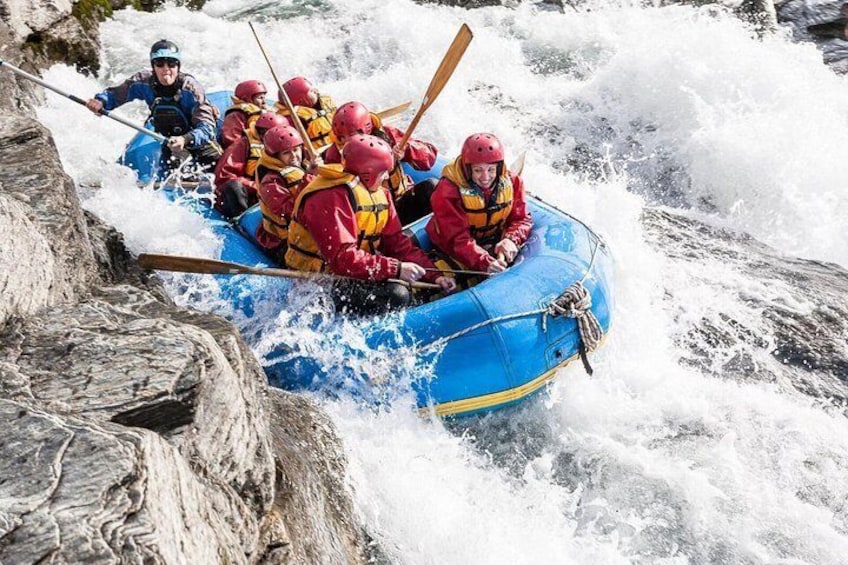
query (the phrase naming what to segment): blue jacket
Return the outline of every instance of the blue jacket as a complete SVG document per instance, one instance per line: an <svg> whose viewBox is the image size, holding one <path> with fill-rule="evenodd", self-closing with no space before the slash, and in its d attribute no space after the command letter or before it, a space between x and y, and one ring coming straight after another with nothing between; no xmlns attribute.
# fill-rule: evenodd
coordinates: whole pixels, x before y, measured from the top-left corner
<svg viewBox="0 0 848 565"><path fill-rule="evenodd" d="M164 87L158 83L152 70L143 70L126 79L122 84L108 88L93 97L102 102L105 110L110 111L132 100L144 100L153 112L155 100L166 98L173 101L191 129L183 134L186 138L186 147L195 148L204 145L215 139L216 131L217 109L207 101L204 89L193 76L180 72L173 87ZM168 132L158 132L166 135Z"/></svg>

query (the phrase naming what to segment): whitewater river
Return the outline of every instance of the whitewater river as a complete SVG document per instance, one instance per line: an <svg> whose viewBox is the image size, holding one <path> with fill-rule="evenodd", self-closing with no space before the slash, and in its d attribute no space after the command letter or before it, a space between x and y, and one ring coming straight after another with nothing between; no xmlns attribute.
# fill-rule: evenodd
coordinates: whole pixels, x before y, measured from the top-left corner
<svg viewBox="0 0 848 565"><path fill-rule="evenodd" d="M563 371L551 389L515 409L450 425L419 419L406 396L380 411L361 409L353 401L319 399L343 435L356 504L369 531L392 562L445 564L654 563L848 563L848 426L843 405L803 395L785 383L795 374L767 354L754 356L784 378L766 382L704 374L679 362L686 354L677 338L717 311L731 311L752 328L762 327L726 288L780 301L779 291L726 264L721 255L694 263L674 262L650 242L640 217L646 207L666 206L714 225L745 232L785 254L848 266L848 84L823 66L819 52L779 34L763 39L714 8L672 7L647 9L607 5L562 13L532 5L471 11L396 0L284 0L277 2L211 1L200 14L171 6L156 14L121 12L101 27L104 63L100 76L86 77L65 66L52 67L45 78L84 98L147 65L148 46L165 36L183 48L184 67L211 90L226 89L247 78L273 82L246 23L253 20L281 77L305 74L339 102L358 98L374 109L421 98L440 59L462 21L468 23L476 35L457 71L416 132L452 157L467 134L484 129L498 134L509 150L508 161L526 149L525 179L530 191L582 218L606 238L616 258L614 327L605 347L593 356L595 375L589 378L578 364ZM50 94L38 117L52 129L65 166L79 183L103 186L80 189L85 207L122 231L131 250L214 257L220 245L200 220L149 191L136 189L130 171L113 164L133 132ZM275 319L278 340L311 340L315 356L328 365L339 364L337 339L362 348L356 327L342 327L329 340L312 335L283 312ZM214 283L202 277L163 276L178 302L231 315L214 297ZM409 371L407 359L375 354L374 371ZM121 110L123 116L142 121L147 109L134 105ZM728 355L718 343L701 344L710 355Z"/></svg>

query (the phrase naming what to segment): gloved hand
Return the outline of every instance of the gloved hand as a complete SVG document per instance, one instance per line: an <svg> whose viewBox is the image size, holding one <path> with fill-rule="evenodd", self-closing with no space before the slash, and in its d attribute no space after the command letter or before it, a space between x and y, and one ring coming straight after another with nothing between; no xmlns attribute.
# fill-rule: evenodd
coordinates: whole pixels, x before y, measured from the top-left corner
<svg viewBox="0 0 848 565"><path fill-rule="evenodd" d="M401 262L400 267L399 278L404 281L409 282L414 282L423 277L426 273L423 267L415 263L409 262Z"/></svg>
<svg viewBox="0 0 848 565"><path fill-rule="evenodd" d="M167 144L172 151L179 151L185 148L186 140L184 136L173 136L168 138Z"/></svg>

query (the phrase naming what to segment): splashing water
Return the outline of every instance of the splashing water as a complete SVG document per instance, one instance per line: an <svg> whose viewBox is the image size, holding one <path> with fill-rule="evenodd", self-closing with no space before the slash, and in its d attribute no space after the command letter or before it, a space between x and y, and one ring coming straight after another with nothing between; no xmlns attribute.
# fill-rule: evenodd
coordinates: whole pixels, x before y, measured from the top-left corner
<svg viewBox="0 0 848 565"><path fill-rule="evenodd" d="M760 40L739 22L715 8L597 5L563 13L534 4L475 10L372 0L255 2L211 1L200 14L171 6L154 15L125 11L101 26L104 66L97 82L58 65L45 78L83 97L145 66L148 46L162 36L175 40L185 53L184 69L214 91L253 77L274 84L244 20L253 18L281 79L302 73L340 102L356 98L377 109L420 98L460 22L467 22L476 35L456 73L415 132L451 157L469 132L492 131L502 138L512 158L526 148L525 179L530 191L585 220L604 236L617 258L614 329L604 348L593 357L594 378L568 367L548 391L517 407L477 419L444 424L418 418L407 396L370 411L351 400L321 398L344 437L357 505L368 528L390 560L407 563L848 563L848 425L837 408L775 383L744 383L706 376L678 363L685 353L674 339L713 310L733 312L753 328L763 328L727 287L761 295L778 291L727 265L720 256L698 265L673 262L649 244L640 218L645 205L672 206L717 225L747 232L785 253L847 265L848 163L839 153L848 145L846 80L827 71L812 45L792 44L783 32ZM38 117L52 129L65 165L80 184L100 183L103 188L82 191L85 206L125 233L130 249L214 257L220 245L197 217L138 188L125 170L112 164L132 132L49 95ZM266 313L279 330L256 348L260 358L277 341L309 349L330 371L346 362L334 353L339 342L363 352L363 336L355 324L341 324L319 340L306 318L327 316L305 293L301 315ZM185 303L231 316L202 277L174 276L168 287ZM375 352L374 372L414 373L406 358ZM147 110L137 104L119 112L141 122ZM78 131L88 131L93 141L79 144Z"/></svg>

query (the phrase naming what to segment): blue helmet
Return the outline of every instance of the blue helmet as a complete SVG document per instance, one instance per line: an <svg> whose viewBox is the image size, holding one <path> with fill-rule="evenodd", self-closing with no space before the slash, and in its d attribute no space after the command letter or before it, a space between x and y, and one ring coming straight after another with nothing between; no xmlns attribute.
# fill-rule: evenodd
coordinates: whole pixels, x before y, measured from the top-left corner
<svg viewBox="0 0 848 565"><path fill-rule="evenodd" d="M181 54L178 46L174 43L165 39L161 39L152 45L150 52L150 61L152 62L158 59L173 59L179 62L181 61Z"/></svg>

